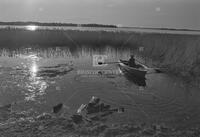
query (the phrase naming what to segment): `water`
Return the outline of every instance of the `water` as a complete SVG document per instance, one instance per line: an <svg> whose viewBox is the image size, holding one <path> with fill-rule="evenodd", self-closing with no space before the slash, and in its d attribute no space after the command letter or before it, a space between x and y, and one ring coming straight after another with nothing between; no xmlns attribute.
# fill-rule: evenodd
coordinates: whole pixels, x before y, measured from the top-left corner
<svg viewBox="0 0 200 137"><path fill-rule="evenodd" d="M171 30L157 29L153 29L137 28L123 28L125 27L117 28L111 28L95 27L62 27L54 26L56 27L50 26L36 26L32 25L30 26L0 26L0 28L8 28L6 27L15 28L21 28L26 29L31 31L35 31L35 29L48 29L52 30L56 29L65 30L73 30L90 31L103 31L120 32L131 32L148 33L152 33L169 34L173 34L190 35L200 35L200 31L196 31L188 30L187 31L181 30Z"/></svg>
<svg viewBox="0 0 200 137"><path fill-rule="evenodd" d="M138 80L137 78L129 79L121 74L117 64L112 64L102 67L93 67L93 55L107 55L107 61L111 62L120 59L128 59L130 55L130 50L128 49L123 50L123 51L111 48L107 48L99 50L81 49L72 52L68 48L58 48L38 49L34 49L4 50L2 49L0 53L0 79L1 83L0 90L0 105L5 105L11 103L16 102L13 108L16 111L27 111L31 109L38 113L47 112L51 112L53 106L61 102L68 106L70 112L76 112L80 105L88 102L93 95L101 98L104 103L109 104L113 107L125 107L125 113L112 115L109 119L110 122L119 122L123 123L134 122L156 122L179 126L193 126L200 123L200 110L199 106L200 102L200 93L198 88L187 85L187 83L180 79L166 74L149 74L146 76L146 80ZM98 71L97 75L84 75L79 73L80 71L87 72ZM112 74L104 74L105 71L110 72L115 72Z"/></svg>

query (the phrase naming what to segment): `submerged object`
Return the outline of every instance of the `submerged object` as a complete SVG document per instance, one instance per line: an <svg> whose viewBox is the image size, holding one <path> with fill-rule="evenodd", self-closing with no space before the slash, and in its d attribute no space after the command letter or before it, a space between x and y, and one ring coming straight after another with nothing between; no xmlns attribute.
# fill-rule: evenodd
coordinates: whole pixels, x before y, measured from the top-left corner
<svg viewBox="0 0 200 137"><path fill-rule="evenodd" d="M108 117L106 116L112 115L114 113L121 113L125 112L125 108L122 107L118 108L111 108L111 106L102 102L100 98L98 97L93 96L87 104L82 104L78 109L76 114L71 117L74 122L75 123L77 124L82 122L83 120L89 122L95 121L104 120Z"/></svg>
<svg viewBox="0 0 200 137"><path fill-rule="evenodd" d="M125 112L125 108L123 107L121 107L118 109L118 113L124 113Z"/></svg>
<svg viewBox="0 0 200 137"><path fill-rule="evenodd" d="M7 112L7 113L11 112L11 110L12 104L7 104L9 105L0 106L0 112Z"/></svg>
<svg viewBox="0 0 200 137"><path fill-rule="evenodd" d="M60 102L59 104L53 107L53 113L57 114L58 113L62 110L63 106L62 102L61 104Z"/></svg>
<svg viewBox="0 0 200 137"><path fill-rule="evenodd" d="M137 68L136 68L128 66L128 61L119 60L120 64L119 62L119 67L121 71L125 74L132 76L134 76L140 78L145 78L145 76L147 73L147 72L146 68L142 65L139 65L139 63Z"/></svg>
<svg viewBox="0 0 200 137"><path fill-rule="evenodd" d="M11 115L12 108L12 104L7 104L9 105L0 106L0 121L3 120L8 120L9 118L10 113Z"/></svg>
<svg viewBox="0 0 200 137"><path fill-rule="evenodd" d="M89 102L86 107L87 113L88 114L97 113L106 111L110 109L110 105L105 105L105 104L100 102L100 98L93 96Z"/></svg>

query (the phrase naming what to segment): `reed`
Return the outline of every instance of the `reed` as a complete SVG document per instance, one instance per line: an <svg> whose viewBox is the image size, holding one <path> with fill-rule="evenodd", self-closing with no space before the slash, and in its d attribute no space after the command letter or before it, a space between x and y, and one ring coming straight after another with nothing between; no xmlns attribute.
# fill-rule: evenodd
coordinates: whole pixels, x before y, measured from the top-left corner
<svg viewBox="0 0 200 137"><path fill-rule="evenodd" d="M14 49L28 47L35 48L68 47L72 53L78 49L84 48L97 49L109 47L116 48L120 50L129 48L135 51L140 47L144 47L144 51L139 53L142 57L152 59L156 66L161 67L167 68L169 72L173 72L175 74L188 77L200 77L200 36L198 35L165 34L151 33L146 33L118 31L92 31L70 30L57 29L51 30L45 29L33 31L30 31L22 29L4 28L6 29L0 29L0 47L3 48Z"/></svg>

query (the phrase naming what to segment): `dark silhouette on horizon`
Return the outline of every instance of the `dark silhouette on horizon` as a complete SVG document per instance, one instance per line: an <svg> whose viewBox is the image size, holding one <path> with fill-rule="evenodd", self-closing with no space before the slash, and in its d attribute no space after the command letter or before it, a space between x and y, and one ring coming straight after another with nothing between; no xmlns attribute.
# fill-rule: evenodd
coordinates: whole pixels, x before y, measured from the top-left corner
<svg viewBox="0 0 200 137"><path fill-rule="evenodd" d="M69 27L67 26L76 27L100 27L113 28L117 28L117 26L116 25L112 25L98 24L93 23L89 24L84 24L68 23L58 23L54 22L50 23L44 22L35 22L29 21L31 22L27 21L29 22L23 22L20 21L16 22L0 22L0 25L6 25L15 26L13 25L20 26L34 25L41 26L52 26Z"/></svg>

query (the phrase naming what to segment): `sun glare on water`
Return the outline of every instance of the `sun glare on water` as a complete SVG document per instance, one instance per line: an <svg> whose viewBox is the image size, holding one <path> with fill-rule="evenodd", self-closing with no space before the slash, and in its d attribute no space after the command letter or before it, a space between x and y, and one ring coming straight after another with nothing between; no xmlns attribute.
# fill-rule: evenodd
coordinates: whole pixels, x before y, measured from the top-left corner
<svg viewBox="0 0 200 137"><path fill-rule="evenodd" d="M30 25L26 26L26 29L32 31L34 31L38 29L38 26L34 25Z"/></svg>
<svg viewBox="0 0 200 137"><path fill-rule="evenodd" d="M31 66L31 72L33 73L37 73L38 72L38 68L36 64L33 64L32 68Z"/></svg>

